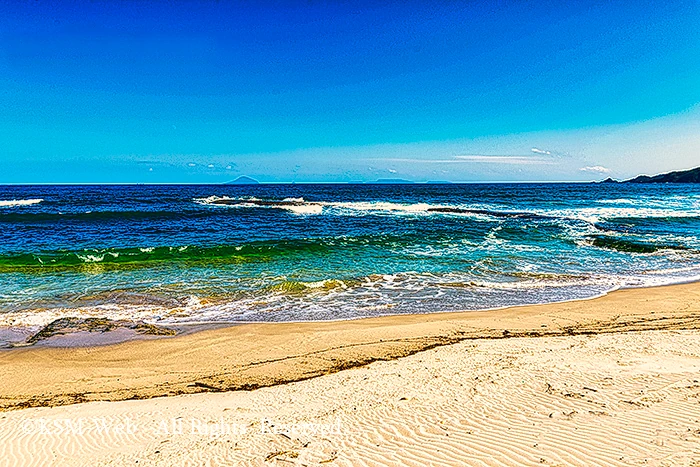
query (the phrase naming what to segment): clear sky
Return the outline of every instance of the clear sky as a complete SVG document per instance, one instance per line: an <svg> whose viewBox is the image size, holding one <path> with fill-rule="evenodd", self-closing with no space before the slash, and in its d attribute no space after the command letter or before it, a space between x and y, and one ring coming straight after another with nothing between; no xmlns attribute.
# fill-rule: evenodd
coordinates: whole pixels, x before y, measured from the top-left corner
<svg viewBox="0 0 700 467"><path fill-rule="evenodd" d="M506 2L316 2L135 2L10 1L0 3L0 183L39 182L223 182L245 174L263 181L347 181L397 177L418 180L486 181L585 180L620 177L700 166L700 0L585 2L570 1Z"/></svg>

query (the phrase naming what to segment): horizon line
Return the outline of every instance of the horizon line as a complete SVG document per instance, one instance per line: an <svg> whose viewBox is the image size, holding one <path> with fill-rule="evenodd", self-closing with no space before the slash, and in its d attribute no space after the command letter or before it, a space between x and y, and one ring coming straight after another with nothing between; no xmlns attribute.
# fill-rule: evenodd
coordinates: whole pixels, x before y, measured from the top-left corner
<svg viewBox="0 0 700 467"><path fill-rule="evenodd" d="M584 184L599 183L603 180L575 181L569 181L563 180L561 181L451 181L419 182L409 181L405 182L397 181L396 183L371 181L367 182L323 181L300 182L292 181L247 183L213 182L209 183L205 182L34 182L0 183L0 187L7 186L135 186L139 185L152 186L244 186L271 185L410 185L447 185L502 184Z"/></svg>

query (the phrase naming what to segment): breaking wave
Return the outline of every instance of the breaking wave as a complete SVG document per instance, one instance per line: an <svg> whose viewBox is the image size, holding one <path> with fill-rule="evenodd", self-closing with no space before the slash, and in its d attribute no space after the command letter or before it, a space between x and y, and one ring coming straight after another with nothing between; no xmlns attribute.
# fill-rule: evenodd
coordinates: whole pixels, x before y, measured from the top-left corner
<svg viewBox="0 0 700 467"><path fill-rule="evenodd" d="M224 206L236 208L262 208L286 210L299 214L329 214L344 215L391 214L403 214L422 215L431 214L454 215L485 216L500 218L513 218L537 220L542 219L552 219L548 215L525 211L492 210L479 207L469 207L422 203L400 203L379 201L365 202L346 202L306 201L302 198L287 198L279 200L252 198L233 198L212 196L205 198L200 198L193 200L198 204L214 206Z"/></svg>
<svg viewBox="0 0 700 467"><path fill-rule="evenodd" d="M28 206L38 204L44 201L42 199L26 199L22 200L0 200L0 207L11 207Z"/></svg>

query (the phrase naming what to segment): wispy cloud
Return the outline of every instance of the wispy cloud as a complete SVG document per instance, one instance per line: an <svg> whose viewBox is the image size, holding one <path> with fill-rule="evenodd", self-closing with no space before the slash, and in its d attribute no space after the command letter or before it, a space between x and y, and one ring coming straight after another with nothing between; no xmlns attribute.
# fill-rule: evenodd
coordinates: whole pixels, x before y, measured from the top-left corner
<svg viewBox="0 0 700 467"><path fill-rule="evenodd" d="M606 174L611 172L611 169L607 168L603 166L586 166L588 167L583 167L579 169L580 171L594 173L602 174Z"/></svg>
<svg viewBox="0 0 700 467"><path fill-rule="evenodd" d="M456 159L467 162L487 163L498 164L505 164L528 165L532 164L539 165L545 165L555 163L552 160L545 158L526 155L527 156L519 155L461 155L459 156L455 156Z"/></svg>
<svg viewBox="0 0 700 467"><path fill-rule="evenodd" d="M533 147L531 150L533 153L546 155L550 155L552 154L551 151L539 149L540 148Z"/></svg>
<svg viewBox="0 0 700 467"><path fill-rule="evenodd" d="M470 163L493 164L535 165L549 165L557 163L550 158L527 155L496 155L474 154L467 155L457 155L447 159L411 158L393 158L373 159L371 160L386 162L412 163L435 164L456 164Z"/></svg>

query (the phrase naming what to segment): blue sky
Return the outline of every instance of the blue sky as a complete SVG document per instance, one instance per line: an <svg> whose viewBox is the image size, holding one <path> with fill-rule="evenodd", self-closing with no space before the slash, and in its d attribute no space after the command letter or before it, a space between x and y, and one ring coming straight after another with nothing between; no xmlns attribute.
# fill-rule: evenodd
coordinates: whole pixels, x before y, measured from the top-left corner
<svg viewBox="0 0 700 467"><path fill-rule="evenodd" d="M266 181L343 181L398 177L419 180L486 181L587 180L700 166L700 1L642 1L626 2L392 2L4 2L0 7L0 183L43 182L223 182L244 174Z"/></svg>

